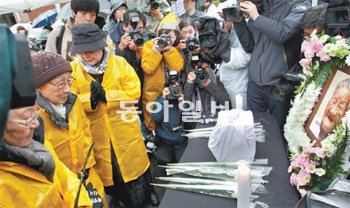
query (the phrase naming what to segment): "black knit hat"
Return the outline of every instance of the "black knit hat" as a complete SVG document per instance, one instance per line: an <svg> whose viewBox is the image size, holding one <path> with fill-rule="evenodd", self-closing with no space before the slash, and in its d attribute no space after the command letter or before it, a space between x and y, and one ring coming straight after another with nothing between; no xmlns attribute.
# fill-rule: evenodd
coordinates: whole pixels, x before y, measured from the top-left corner
<svg viewBox="0 0 350 208"><path fill-rule="evenodd" d="M98 0L72 0L71 3L71 10L74 11L95 11L96 15L99 13L100 5Z"/></svg>
<svg viewBox="0 0 350 208"><path fill-rule="evenodd" d="M106 36L105 32L101 31L97 25L92 23L88 23L84 24L80 24L72 28L72 44L71 53L73 54L94 51L101 49L107 46L105 39L104 39Z"/></svg>
<svg viewBox="0 0 350 208"><path fill-rule="evenodd" d="M72 69L68 61L67 61L60 55L50 52L40 52L31 56L32 60L33 72L34 70L35 87L37 88L48 82L58 76L64 73L73 71L72 70Z"/></svg>

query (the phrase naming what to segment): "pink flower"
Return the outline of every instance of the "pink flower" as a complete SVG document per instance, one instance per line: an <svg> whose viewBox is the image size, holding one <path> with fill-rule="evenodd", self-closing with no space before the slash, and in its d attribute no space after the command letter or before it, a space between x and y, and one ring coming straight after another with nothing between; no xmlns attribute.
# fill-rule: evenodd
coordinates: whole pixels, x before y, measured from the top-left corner
<svg viewBox="0 0 350 208"><path fill-rule="evenodd" d="M326 53L322 50L320 51L315 55L320 58L320 60L324 62L327 62L331 59L328 55L327 57Z"/></svg>
<svg viewBox="0 0 350 208"><path fill-rule="evenodd" d="M297 176L297 185L302 186L304 186L308 184L310 180L310 174L304 171L300 171L298 175Z"/></svg>
<svg viewBox="0 0 350 208"><path fill-rule="evenodd" d="M311 163L309 163L305 165L305 168L306 172L311 173L311 174L315 173L316 169L316 168L315 164Z"/></svg>
<svg viewBox="0 0 350 208"><path fill-rule="evenodd" d="M292 173L290 177L290 181L291 185L296 186L297 184L297 175L294 173Z"/></svg>
<svg viewBox="0 0 350 208"><path fill-rule="evenodd" d="M324 150L318 147L316 148L314 148L314 153L318 156L316 157L324 158L325 157L325 153Z"/></svg>
<svg viewBox="0 0 350 208"><path fill-rule="evenodd" d="M312 59L315 55L313 51L311 50L306 50L304 53L305 58Z"/></svg>
<svg viewBox="0 0 350 208"><path fill-rule="evenodd" d="M309 42L305 40L304 40L301 46L301 52L304 52L308 50L311 50L312 44Z"/></svg>
<svg viewBox="0 0 350 208"><path fill-rule="evenodd" d="M309 67L311 64L311 60L304 58L299 61L299 62L302 67L305 68Z"/></svg>
<svg viewBox="0 0 350 208"><path fill-rule="evenodd" d="M302 197L304 197L307 193L308 192L304 189L300 189L298 190Z"/></svg>
<svg viewBox="0 0 350 208"><path fill-rule="evenodd" d="M313 53L317 53L323 49L323 44L318 41L313 41L312 44L312 51Z"/></svg>

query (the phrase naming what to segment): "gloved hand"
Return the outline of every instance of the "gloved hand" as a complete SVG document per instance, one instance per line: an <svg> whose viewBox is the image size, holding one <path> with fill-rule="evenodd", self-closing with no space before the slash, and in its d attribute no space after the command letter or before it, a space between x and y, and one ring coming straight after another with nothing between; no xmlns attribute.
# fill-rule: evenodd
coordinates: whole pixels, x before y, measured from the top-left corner
<svg viewBox="0 0 350 208"><path fill-rule="evenodd" d="M90 99L91 101L91 105L92 109L95 109L98 101L106 102L105 93L105 91L100 83L95 81L92 81L90 85L91 95Z"/></svg>

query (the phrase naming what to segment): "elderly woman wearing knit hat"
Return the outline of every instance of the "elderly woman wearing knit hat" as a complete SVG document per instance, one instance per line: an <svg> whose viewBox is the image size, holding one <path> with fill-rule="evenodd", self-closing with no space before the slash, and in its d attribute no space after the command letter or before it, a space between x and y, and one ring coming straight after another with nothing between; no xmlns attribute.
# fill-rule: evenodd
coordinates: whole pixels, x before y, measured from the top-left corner
<svg viewBox="0 0 350 208"><path fill-rule="evenodd" d="M49 52L41 52L32 56L32 62L35 79L35 83L37 90L37 104L42 110L40 114L43 120L44 126L45 138L51 142L60 160L73 172L79 175L84 174L86 178L85 182L86 188L91 193L97 191L96 195L90 195L91 200L94 205L100 205L104 204L107 208L107 203L105 198L104 189L102 182L96 171L93 167L95 163L94 153L88 154L89 149L92 144L92 140L89 121L86 115L81 102L75 94L70 93L73 80L71 76L71 66L62 56ZM87 164L84 168L84 164L88 156Z"/></svg>
<svg viewBox="0 0 350 208"><path fill-rule="evenodd" d="M151 196L152 189L150 185L150 164L142 137L137 115L133 105L137 102L140 96L140 82L135 71L124 58L110 54L105 41L105 33L100 30L95 24L84 24L73 27L73 44L71 50L72 54L76 54L75 61L71 62L73 71L72 75L74 79L72 87L72 91L76 93L81 100L85 111L90 121L93 140L95 143L95 149L96 167L105 187L106 193L112 195L112 203L118 203L117 206L138 207L146 205Z"/></svg>
<svg viewBox="0 0 350 208"><path fill-rule="evenodd" d="M164 88L166 82L165 77L166 67L168 71L173 70L180 72L183 68L184 60L179 51L175 48L178 43L180 38L180 34L178 24L175 16L173 13L169 13L161 22L158 28L158 38L153 39L145 43L143 48L142 65L143 70L145 74L144 77L144 85L142 91L142 102L144 119L144 123L146 127L149 131L155 131L155 122L152 118L152 112L147 111L146 107L150 102L154 102L160 94L161 95ZM158 44L159 37L165 35L170 38L164 48Z"/></svg>

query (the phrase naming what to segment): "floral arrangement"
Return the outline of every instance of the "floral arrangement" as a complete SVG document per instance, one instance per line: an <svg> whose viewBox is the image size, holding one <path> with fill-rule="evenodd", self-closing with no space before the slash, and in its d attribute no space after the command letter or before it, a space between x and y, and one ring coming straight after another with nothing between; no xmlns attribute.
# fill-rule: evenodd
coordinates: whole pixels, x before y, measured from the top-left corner
<svg viewBox="0 0 350 208"><path fill-rule="evenodd" d="M303 41L301 49L305 57L299 62L302 67L303 74L300 75L303 80L299 88L292 107L287 118L287 121L284 127L285 137L288 142L289 150L291 154L291 163L288 170L291 174L290 183L297 188L303 197L308 191L317 190L323 190L327 188L333 180L340 176L343 171L342 166L344 163L343 156L348 143L348 139L346 135L346 130L347 122L341 122L336 129L317 145L308 137L304 129L304 125L310 115L315 104L317 102L323 86L329 76L331 76L335 67L341 68L345 66L350 66L350 46L348 40L339 36L333 37L323 34L317 34L314 32ZM348 111L346 117L350 117Z"/></svg>

